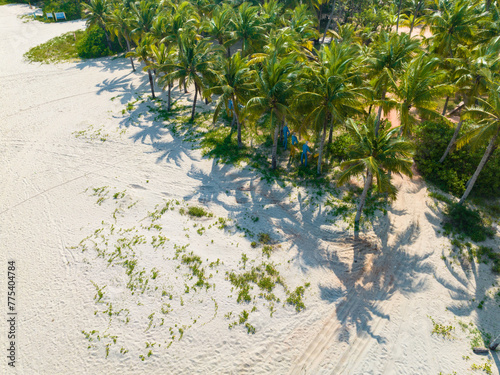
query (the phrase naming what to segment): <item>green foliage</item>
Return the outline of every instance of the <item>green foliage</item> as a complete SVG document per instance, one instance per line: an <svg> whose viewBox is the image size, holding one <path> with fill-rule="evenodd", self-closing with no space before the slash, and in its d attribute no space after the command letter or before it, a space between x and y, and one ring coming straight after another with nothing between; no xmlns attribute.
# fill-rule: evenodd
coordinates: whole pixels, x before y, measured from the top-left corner
<svg viewBox="0 0 500 375"><path fill-rule="evenodd" d="M267 233L259 233L258 238L259 242L265 245L270 243L271 242L271 238L269 234Z"/></svg>
<svg viewBox="0 0 500 375"><path fill-rule="evenodd" d="M444 228L448 232L454 232L468 237L475 242L480 242L485 240L489 237L493 236L494 232L491 228L487 227L480 215L477 211L468 208L464 205L454 204L446 206Z"/></svg>
<svg viewBox="0 0 500 375"><path fill-rule="evenodd" d="M80 19L82 15L81 2L80 0L45 0L42 8L44 13L51 12L64 12L66 16L67 20L71 20Z"/></svg>
<svg viewBox="0 0 500 375"><path fill-rule="evenodd" d="M236 134L231 133L231 129L228 127L216 127L216 128L209 130L204 136L201 142L202 154L211 158L214 158L223 163L233 164L237 165L243 161L248 161L250 155L249 150L245 147L239 148L237 143Z"/></svg>
<svg viewBox="0 0 500 375"><path fill-rule="evenodd" d="M453 135L453 129L443 124L428 121L421 124L417 131L415 162L420 172L427 181L431 182L443 190L459 196L464 192L467 182L472 176L484 153L484 147L475 149L469 146L453 150L442 164L438 163ZM481 172L471 194L476 196L487 197L500 197L500 150L495 150ZM460 134L461 135L471 128L471 124L464 121Z"/></svg>
<svg viewBox="0 0 500 375"><path fill-rule="evenodd" d="M24 58L29 62L54 63L65 61L78 58L77 48L76 45L82 39L84 32L78 29L76 32L70 32L51 39L44 43L34 47L24 54ZM76 35L76 41L74 40Z"/></svg>
<svg viewBox="0 0 500 375"><path fill-rule="evenodd" d="M305 289L303 286L300 286L295 289L295 291L291 292L289 296L286 300L287 303L291 305L295 306L296 311L299 312L304 309L305 309L305 305L302 300L302 299L304 295Z"/></svg>
<svg viewBox="0 0 500 375"><path fill-rule="evenodd" d="M214 215L208 212L202 207L194 206L190 206L187 211L188 215L196 217L203 217L207 216L210 217Z"/></svg>
<svg viewBox="0 0 500 375"><path fill-rule="evenodd" d="M433 326L432 334L435 334L444 338L446 338L451 339L452 337L451 333L455 328L451 325L447 326L436 322L432 317L428 316L430 320L431 319Z"/></svg>
<svg viewBox="0 0 500 375"><path fill-rule="evenodd" d="M354 143L349 133L343 133L333 138L332 143L327 145L327 150L331 160L334 160L338 162L341 162L349 159L349 150Z"/></svg>
<svg viewBox="0 0 500 375"><path fill-rule="evenodd" d="M112 50L109 50L104 31L99 27L95 25L88 28L85 32L80 40L76 44L77 51L78 55L82 58L94 58L106 56L110 55L116 52L120 51L120 46L116 43L111 44Z"/></svg>

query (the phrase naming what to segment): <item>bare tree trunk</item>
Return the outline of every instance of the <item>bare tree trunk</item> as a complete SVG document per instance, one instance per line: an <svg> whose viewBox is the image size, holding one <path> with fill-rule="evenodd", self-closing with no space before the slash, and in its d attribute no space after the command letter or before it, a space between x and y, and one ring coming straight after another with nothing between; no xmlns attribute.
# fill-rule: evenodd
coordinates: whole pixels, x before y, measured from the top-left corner
<svg viewBox="0 0 500 375"><path fill-rule="evenodd" d="M474 174L469 182L466 190L458 203L462 205L467 198L471 191L479 175L490 155L494 147L497 138L500 131L500 126L490 141L482 158Z"/></svg>
<svg viewBox="0 0 500 375"><path fill-rule="evenodd" d="M197 99L198 89L197 85L195 83L195 94L193 102L191 117L190 121L194 121L195 113L196 103Z"/></svg>
<svg viewBox="0 0 500 375"><path fill-rule="evenodd" d="M447 156L451 150L457 138L461 128L463 120L461 119L457 125L455 129L454 133L443 155L439 161L439 163L443 163Z"/></svg>
<svg viewBox="0 0 500 375"><path fill-rule="evenodd" d="M363 191L358 204L357 212L355 218L354 229L354 233L355 239L359 239L359 224L362 212L364 206L368 191L371 185L373 176L372 175L370 171L368 171L367 174Z"/></svg>
<svg viewBox="0 0 500 375"><path fill-rule="evenodd" d="M444 107L442 112L442 116L444 116L446 113L447 108L449 99L449 96L447 96L445 102Z"/></svg>
<svg viewBox="0 0 500 375"><path fill-rule="evenodd" d="M153 78L151 72L150 68L149 70L148 68L148 73L150 85L151 86L152 98L155 99L155 95L154 88Z"/></svg>
<svg viewBox="0 0 500 375"><path fill-rule="evenodd" d="M324 120L322 135L319 150L318 156L317 173L319 176L321 173L321 169L323 152L324 144L325 143L327 126L328 116L325 116L325 122Z"/></svg>
<svg viewBox="0 0 500 375"><path fill-rule="evenodd" d="M326 37L327 32L329 28L331 21L332 20L335 8L335 4L336 0L333 0L332 10L329 17L325 31L325 32L322 39L321 44L323 44Z"/></svg>
<svg viewBox="0 0 500 375"><path fill-rule="evenodd" d="M272 150L272 169L276 169L277 163L277 150L279 133L280 123L279 119L277 119L274 134L274 138ZM271 110L271 126L272 124L273 116L273 112Z"/></svg>
<svg viewBox="0 0 500 375"><path fill-rule="evenodd" d="M126 42L127 46L127 52L130 52L131 50L130 43L127 37L125 37ZM133 60L132 56L130 56L130 60L132 67L133 71L135 72L136 71Z"/></svg>

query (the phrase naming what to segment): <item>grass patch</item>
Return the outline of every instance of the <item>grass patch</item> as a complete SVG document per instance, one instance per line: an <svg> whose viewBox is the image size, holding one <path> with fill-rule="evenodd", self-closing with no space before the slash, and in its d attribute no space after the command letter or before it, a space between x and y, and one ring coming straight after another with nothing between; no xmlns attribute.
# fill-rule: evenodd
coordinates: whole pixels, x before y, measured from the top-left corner
<svg viewBox="0 0 500 375"><path fill-rule="evenodd" d="M207 211L202 207L194 206L190 206L187 211L187 213L189 216L196 217L211 217L214 215Z"/></svg>
<svg viewBox="0 0 500 375"><path fill-rule="evenodd" d="M478 211L467 208L466 206L452 203L448 205L445 212L444 227L446 234L455 233L467 237L476 242L481 242L494 235L493 229L487 226Z"/></svg>
<svg viewBox="0 0 500 375"><path fill-rule="evenodd" d="M82 37L84 33L81 29L74 32L69 32L57 37L53 38L46 42L32 48L24 54L24 58L29 62L36 62L48 64L51 63L57 63L71 60L78 59L76 44Z"/></svg>
<svg viewBox="0 0 500 375"><path fill-rule="evenodd" d="M238 165L242 162L248 162L250 159L250 150L246 147L239 148L237 143L236 134L231 132L230 128L221 126L210 130L205 134L201 142L202 155L217 159L220 162L227 164L231 164Z"/></svg>

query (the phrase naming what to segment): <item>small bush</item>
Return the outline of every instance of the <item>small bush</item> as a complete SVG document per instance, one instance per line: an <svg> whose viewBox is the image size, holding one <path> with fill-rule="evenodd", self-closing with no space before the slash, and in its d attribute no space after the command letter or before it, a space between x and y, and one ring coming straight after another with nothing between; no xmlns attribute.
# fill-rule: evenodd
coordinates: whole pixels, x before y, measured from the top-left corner
<svg viewBox="0 0 500 375"><path fill-rule="evenodd" d="M211 214L207 212L204 208L195 206L192 206L188 208L188 215L192 216L197 217L211 216Z"/></svg>
<svg viewBox="0 0 500 375"><path fill-rule="evenodd" d="M105 33L101 28L95 25L86 30L82 38L78 41L76 45L78 54L81 58L94 58L106 56L111 55L112 53L121 51L123 49L116 43L111 43L111 50L109 49Z"/></svg>
<svg viewBox="0 0 500 375"><path fill-rule="evenodd" d="M327 150L331 160L336 160L334 161L341 162L346 160L349 158L349 154L350 146L353 145L353 141L349 134L350 133L344 133L332 139L332 143L327 145Z"/></svg>
<svg viewBox="0 0 500 375"><path fill-rule="evenodd" d="M464 235L476 242L481 242L494 235L494 231L485 225L479 213L464 206L459 204L451 204L447 206L445 214L444 230L448 232L453 232Z"/></svg>
<svg viewBox="0 0 500 375"><path fill-rule="evenodd" d="M261 233L258 235L258 239L260 243L265 244L269 244L271 242L271 238L269 234L267 233Z"/></svg>

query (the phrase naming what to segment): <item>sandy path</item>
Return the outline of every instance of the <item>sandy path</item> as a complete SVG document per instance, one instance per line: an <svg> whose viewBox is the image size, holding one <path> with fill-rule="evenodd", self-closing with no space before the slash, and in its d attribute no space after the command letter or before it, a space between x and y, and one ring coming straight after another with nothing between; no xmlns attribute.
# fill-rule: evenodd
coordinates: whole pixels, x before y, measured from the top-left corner
<svg viewBox="0 0 500 375"><path fill-rule="evenodd" d="M481 298L491 280L446 267L440 256L448 241L438 233L440 220L421 181L398 180L400 195L386 218L382 216L366 234L367 244L353 244L342 220L330 224L324 204L315 205L303 189L267 185L253 172L216 164L173 136L147 109L148 81L143 72L131 73L127 59L100 59L79 63L44 66L25 64L21 55L30 47L83 25L79 22L58 24L23 23L16 16L27 11L27 6L0 6L0 177L0 263L15 259L18 267L18 367L1 373L35 374L278 374L293 373L398 374L467 372L471 365L461 355L469 352L467 338L446 341L431 335L430 315L443 322L453 322L453 315L445 307L490 327L492 332L500 328L490 304L480 315L466 303L471 298ZM224 314L244 308L229 297L230 289L224 282L224 270L236 267L243 253L259 256L241 232L207 229L206 236L199 236L189 220L175 213L162 223L171 243L190 244L191 249L210 260L225 260L213 295L198 294L172 315L183 323L199 312L201 321L186 332L183 338L142 362L137 355L144 352L144 343L164 337L166 332L159 329L144 332L144 322L157 300L147 295L136 300L122 292L118 270L91 254L70 249L108 220L116 205L111 199L101 206L84 190L105 185L121 191L138 204L117 220L124 228L139 225L147 212L167 197L205 205L217 216L228 217L258 233L269 232L282 247L271 257L292 287L311 282L306 297L306 310L298 314L291 308L278 308L272 319L266 309L260 307L250 321L257 327L256 335L249 335L242 329L229 330ZM114 347L107 359L102 348L89 351L81 330L109 328L102 314L93 315L101 307L94 303L95 290L90 281L107 284L113 302L130 308L133 319L128 326L113 325L110 329L131 352L123 356ZM175 274L165 256L146 247L137 251L138 258L146 267L158 267L165 278ZM75 137L75 132L94 130L106 135L106 142ZM134 111L123 116L122 109L143 94L144 103L136 102ZM181 274L178 280L171 276L172 288L184 289ZM189 102L191 98L175 91L176 98ZM214 316L214 306L209 297L218 302L218 313ZM5 283L0 283L0 294L6 296ZM6 321L2 318L1 331L6 333ZM6 361L0 360L0 369L7 369ZM250 214L261 218L253 223ZM498 360L493 371L498 375ZM5 350L4 335L0 347Z"/></svg>

